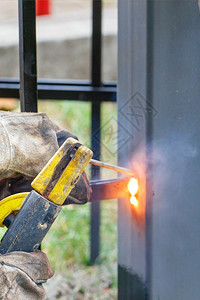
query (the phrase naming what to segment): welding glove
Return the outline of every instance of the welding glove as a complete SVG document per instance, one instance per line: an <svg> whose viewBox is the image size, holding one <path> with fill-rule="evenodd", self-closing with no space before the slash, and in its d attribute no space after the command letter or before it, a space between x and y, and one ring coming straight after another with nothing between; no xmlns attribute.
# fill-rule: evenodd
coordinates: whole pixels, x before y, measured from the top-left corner
<svg viewBox="0 0 200 300"><path fill-rule="evenodd" d="M0 300L20 300L24 299L29 300L45 300L45 291L42 285L46 281L53 276L54 272L45 254L40 251L33 252L35 253L15 252L9 253L4 255L0 255Z"/></svg>
<svg viewBox="0 0 200 300"><path fill-rule="evenodd" d="M68 137L77 138L67 130L62 130L43 113L17 113L0 111L0 194L0 200L12 194L20 192L27 192L32 189L30 184L33 179L41 170L62 144ZM66 200L64 204L69 204L73 203L80 204L87 202L90 196L91 192L85 173L83 173L80 179Z"/></svg>

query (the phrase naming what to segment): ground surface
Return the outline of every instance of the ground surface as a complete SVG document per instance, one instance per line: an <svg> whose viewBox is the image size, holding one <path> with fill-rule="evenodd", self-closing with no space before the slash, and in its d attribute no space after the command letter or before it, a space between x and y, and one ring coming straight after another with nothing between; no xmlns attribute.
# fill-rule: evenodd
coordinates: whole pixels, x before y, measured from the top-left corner
<svg viewBox="0 0 200 300"><path fill-rule="evenodd" d="M37 62L38 78L81 79L90 79L91 68L90 63L92 19L91 8L91 1L86 0L82 1L67 1L51 0L52 3L51 14L47 16L41 16L37 17L36 25L37 51ZM19 77L19 51L18 47L19 39L19 35L17 15L17 0L0 0L0 77ZM116 37L117 33L117 12L115 2L112 0L104 2L102 29L103 36L102 43L102 81L115 81L117 77L117 41Z"/></svg>
<svg viewBox="0 0 200 300"><path fill-rule="evenodd" d="M90 0L51 0L51 8L52 16L57 17L67 16L71 17L75 17L75 19L79 11L87 11L91 16L90 8L91 10L91 5L92 1ZM18 0L1 0L0 5L1 9L0 10L0 22L6 22L15 21L17 20L18 8ZM103 1L104 7L105 8L116 8L117 4L117 0L105 0L107 1Z"/></svg>
<svg viewBox="0 0 200 300"><path fill-rule="evenodd" d="M74 265L73 268L69 267L68 273L62 273L56 274L53 278L49 280L45 287L47 295L47 300L53 300L58 299L62 300L66 299L85 300L95 300L97 299L102 300L117 299L117 289L113 287L113 279L110 274L110 270L105 266L87 267L80 267L80 265Z"/></svg>

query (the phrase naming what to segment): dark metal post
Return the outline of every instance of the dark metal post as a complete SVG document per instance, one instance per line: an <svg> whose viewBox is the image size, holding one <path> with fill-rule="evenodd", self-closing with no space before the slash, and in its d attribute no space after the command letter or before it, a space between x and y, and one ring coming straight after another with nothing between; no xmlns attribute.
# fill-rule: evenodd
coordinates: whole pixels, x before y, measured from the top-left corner
<svg viewBox="0 0 200 300"><path fill-rule="evenodd" d="M101 41L102 5L102 0L93 0L93 9L92 32L92 66L91 70L92 80L92 86L97 87L101 85ZM100 202L96 201L97 202L91 203L91 236L90 263L94 264L99 256L100 240ZM93 151L94 151L95 159L100 159L100 111L101 107L100 106L100 102L94 100L92 103L92 138L91 142ZM92 166L92 178L96 179L100 178L100 171L98 167Z"/></svg>
<svg viewBox="0 0 200 300"><path fill-rule="evenodd" d="M148 101L146 94L146 60L147 38L146 34L147 28L147 18L146 14L148 1L144 0L119 0L118 12L119 16L118 37L118 115L118 146L119 150L118 157L120 165L132 168L139 163L140 169L133 169L139 177L139 182L138 207L135 207L130 204L129 197L123 199L119 199L118 208L118 300L146 300L146 268L145 225L146 212L145 211L145 179L143 177L146 172L145 167L146 139L146 120L148 111L147 107ZM139 155L136 155L137 151Z"/></svg>
<svg viewBox="0 0 200 300"><path fill-rule="evenodd" d="M147 190L147 206L151 205L148 218L146 222L146 238L147 267L148 299L174 299L179 300L198 299L200 294L200 285L196 279L200 277L200 258L198 249L200 248L200 237L199 233L200 223L199 213L200 211L199 190L200 166L200 141L199 137L200 119L200 104L199 100L200 94L199 80L200 76L200 17L198 5L198 1L185 0L175 1L155 1L148 1L148 58L148 98L158 111L157 116L152 119L151 145L152 158L151 175L151 191ZM159 152L162 156L158 169L156 161Z"/></svg>
<svg viewBox="0 0 200 300"><path fill-rule="evenodd" d="M32 112L37 112L37 71L36 48L36 32L35 9L35 0L19 0L19 44L20 66L20 93L21 107L21 111Z"/></svg>
<svg viewBox="0 0 200 300"><path fill-rule="evenodd" d="M155 0L119 0L119 17L118 98L119 125L123 124L125 131L119 131L119 143L122 138L134 137L119 150L119 163L124 166L134 158L135 163L139 163L142 173L138 172L140 186L138 199L139 203L137 208L131 207L128 199L119 200L118 237L118 279L119 287L118 300L135 300L174 299L178 300L199 299L200 287L198 279L200 275L200 237L199 233L200 223L199 214L200 210L199 191L200 165L200 141L199 137L200 119L200 104L199 100L200 90L200 16L198 6L198 1L184 0L161 1Z"/></svg>
<svg viewBox="0 0 200 300"><path fill-rule="evenodd" d="M94 264L99 256L100 242L100 203L101 202L98 201L91 203L91 220L90 224L91 228L91 234L90 241L91 245L90 254L90 264ZM97 137L96 131L99 130L100 124L100 105L98 102L97 106L94 102L92 105L92 148L94 151L95 155L95 159L99 159L100 158L100 132L99 132ZM100 177L100 171L98 167L94 166L93 165L91 169L92 173L92 178L95 179L99 179ZM99 138L97 141L94 137L93 137L96 132L95 137Z"/></svg>

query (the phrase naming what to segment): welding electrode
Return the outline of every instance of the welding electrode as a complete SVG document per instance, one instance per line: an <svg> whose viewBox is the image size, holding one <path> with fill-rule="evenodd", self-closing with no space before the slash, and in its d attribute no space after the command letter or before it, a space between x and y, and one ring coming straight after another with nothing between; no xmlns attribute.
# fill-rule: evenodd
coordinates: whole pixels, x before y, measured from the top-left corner
<svg viewBox="0 0 200 300"><path fill-rule="evenodd" d="M132 171L129 169L117 166L112 165L107 163L102 162L97 160L91 159L89 163L90 164L100 167L102 167L108 169L113 170L117 172L122 173L127 175L132 176L134 175Z"/></svg>

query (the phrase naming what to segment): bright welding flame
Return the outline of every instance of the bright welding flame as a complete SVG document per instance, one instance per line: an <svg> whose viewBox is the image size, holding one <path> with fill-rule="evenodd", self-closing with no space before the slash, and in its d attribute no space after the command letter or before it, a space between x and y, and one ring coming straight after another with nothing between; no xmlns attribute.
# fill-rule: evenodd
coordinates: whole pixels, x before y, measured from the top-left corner
<svg viewBox="0 0 200 300"><path fill-rule="evenodd" d="M135 196L135 195L138 191L138 187L139 188L137 179L133 178L131 178L128 184L128 189L131 194L130 202L135 206L138 206L138 202Z"/></svg>
<svg viewBox="0 0 200 300"><path fill-rule="evenodd" d="M131 178L128 184L128 189L132 196L134 196L137 192L139 187L138 186L138 182L135 178Z"/></svg>
<svg viewBox="0 0 200 300"><path fill-rule="evenodd" d="M138 201L135 196L131 196L130 201L130 203L134 205L134 206L138 206Z"/></svg>

